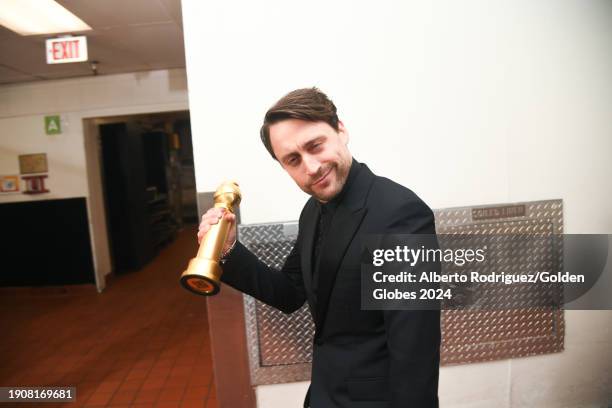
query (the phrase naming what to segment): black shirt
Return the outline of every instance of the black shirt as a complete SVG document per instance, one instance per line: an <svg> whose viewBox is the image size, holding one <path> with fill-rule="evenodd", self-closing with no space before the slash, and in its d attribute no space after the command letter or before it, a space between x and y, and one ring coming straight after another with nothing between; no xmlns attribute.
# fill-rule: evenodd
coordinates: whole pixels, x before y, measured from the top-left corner
<svg viewBox="0 0 612 408"><path fill-rule="evenodd" d="M350 170L345 183L341 191L327 203L318 202L319 214L317 231L315 235L315 242L313 248L313 289L316 300L316 290L318 285L319 265L321 249L325 244L325 240L333 219L335 213L343 198L363 165L352 158Z"/></svg>

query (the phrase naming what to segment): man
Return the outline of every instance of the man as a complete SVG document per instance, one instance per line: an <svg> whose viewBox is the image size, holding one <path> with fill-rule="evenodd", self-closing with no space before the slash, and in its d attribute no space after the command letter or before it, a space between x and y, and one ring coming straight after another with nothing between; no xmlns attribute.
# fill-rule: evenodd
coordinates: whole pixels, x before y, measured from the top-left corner
<svg viewBox="0 0 612 408"><path fill-rule="evenodd" d="M366 166L353 159L347 147L349 136L347 129L339 119L334 104L317 88L295 90L279 100L266 114L261 131L261 138L267 150L303 191L311 196L304 207L299 219L299 233L294 247L280 271L270 269L236 240L235 215L212 208L203 216L198 235L199 240L222 216L234 223L224 248L223 281L228 284L286 313L296 311L307 301L315 324L311 384L304 403L304 407L323 408L432 408L438 406L437 389L438 385L440 336L439 311L360 310L360 288L361 244L363 235L375 233L435 234L434 217L430 208L410 190L385 178L374 175Z"/></svg>

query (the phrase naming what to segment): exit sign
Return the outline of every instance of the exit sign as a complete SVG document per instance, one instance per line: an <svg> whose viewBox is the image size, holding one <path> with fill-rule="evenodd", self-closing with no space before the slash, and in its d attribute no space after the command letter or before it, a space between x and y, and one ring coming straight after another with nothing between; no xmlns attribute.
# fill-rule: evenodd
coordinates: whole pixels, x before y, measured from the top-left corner
<svg viewBox="0 0 612 408"><path fill-rule="evenodd" d="M77 36L75 37L66 37L50 39L46 39L46 48L47 64L53 64L88 61L87 44L86 36Z"/></svg>

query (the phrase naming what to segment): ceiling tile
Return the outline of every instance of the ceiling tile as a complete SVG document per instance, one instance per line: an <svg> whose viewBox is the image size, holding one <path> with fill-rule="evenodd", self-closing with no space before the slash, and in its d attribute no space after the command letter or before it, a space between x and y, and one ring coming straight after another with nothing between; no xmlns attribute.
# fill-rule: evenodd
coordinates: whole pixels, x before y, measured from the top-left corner
<svg viewBox="0 0 612 408"><path fill-rule="evenodd" d="M82 19L94 29L159 22L170 21L171 19L166 10L157 0L100 0L96 1L70 0L56 0L73 13Z"/></svg>
<svg viewBox="0 0 612 408"><path fill-rule="evenodd" d="M159 0L175 23L182 27L182 17L181 0Z"/></svg>
<svg viewBox="0 0 612 408"><path fill-rule="evenodd" d="M46 65L46 52L44 43L31 41L23 37L14 38L0 41L0 64L13 68L19 71L25 72L44 71Z"/></svg>
<svg viewBox="0 0 612 408"><path fill-rule="evenodd" d="M145 61L150 64L157 64L164 61L170 64L174 67L180 66L185 67L185 60L183 38L183 33L177 25L173 24L159 24L157 25L151 25L125 28L120 30L113 30L105 33L105 41L113 44L117 47L130 52L138 56L140 60Z"/></svg>
<svg viewBox="0 0 612 408"><path fill-rule="evenodd" d="M0 84L6 84L10 83L27 81L40 80L41 78L34 77L28 74L17 71L11 68L0 65Z"/></svg>
<svg viewBox="0 0 612 408"><path fill-rule="evenodd" d="M20 36L16 33L0 25L0 41L7 39L10 39L15 38Z"/></svg>

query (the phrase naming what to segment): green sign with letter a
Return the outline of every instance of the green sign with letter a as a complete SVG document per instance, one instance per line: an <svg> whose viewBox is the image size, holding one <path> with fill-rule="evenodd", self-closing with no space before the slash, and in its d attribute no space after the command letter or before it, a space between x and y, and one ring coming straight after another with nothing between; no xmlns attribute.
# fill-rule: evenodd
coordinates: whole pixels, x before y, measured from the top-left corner
<svg viewBox="0 0 612 408"><path fill-rule="evenodd" d="M47 135L50 135L61 134L61 129L60 116L58 115L54 115L52 116L45 116L44 120L45 124L45 131Z"/></svg>

